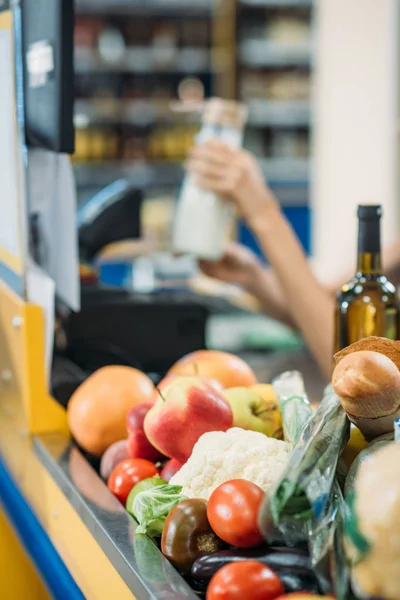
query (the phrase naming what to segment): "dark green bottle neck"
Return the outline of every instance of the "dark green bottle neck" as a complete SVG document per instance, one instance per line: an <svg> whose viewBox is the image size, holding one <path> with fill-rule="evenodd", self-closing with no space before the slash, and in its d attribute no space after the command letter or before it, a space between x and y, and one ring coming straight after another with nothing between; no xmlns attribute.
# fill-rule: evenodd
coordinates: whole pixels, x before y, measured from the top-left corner
<svg viewBox="0 0 400 600"><path fill-rule="evenodd" d="M358 244L358 250L357 273L367 276L370 275L376 276L382 274L381 253L380 219L380 215L375 218L359 219Z"/></svg>
<svg viewBox="0 0 400 600"><path fill-rule="evenodd" d="M364 276L372 275L377 276L381 275L382 273L381 253L375 252L376 253L361 252L358 253L357 268L357 274Z"/></svg>

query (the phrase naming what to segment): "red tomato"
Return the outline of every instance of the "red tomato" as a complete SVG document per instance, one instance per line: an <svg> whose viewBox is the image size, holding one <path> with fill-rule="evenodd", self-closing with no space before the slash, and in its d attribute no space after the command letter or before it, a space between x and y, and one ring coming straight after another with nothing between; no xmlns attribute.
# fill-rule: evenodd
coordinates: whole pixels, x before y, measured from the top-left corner
<svg viewBox="0 0 400 600"><path fill-rule="evenodd" d="M240 548L248 548L260 544L263 540L258 524L258 514L264 495L263 490L253 483L243 479L236 479L224 483L214 490L209 500L207 510L207 516L210 524L217 536L227 543Z"/></svg>
<svg viewBox="0 0 400 600"><path fill-rule="evenodd" d="M124 460L115 467L108 480L108 486L111 492L125 505L128 496L133 487L140 481L154 476L158 474L158 470L153 463L147 460L138 458L133 458Z"/></svg>
<svg viewBox="0 0 400 600"><path fill-rule="evenodd" d="M249 560L229 564L218 570L211 580L207 590L206 600L274 600L279 596L284 593L284 588L279 578L271 569L259 562Z"/></svg>

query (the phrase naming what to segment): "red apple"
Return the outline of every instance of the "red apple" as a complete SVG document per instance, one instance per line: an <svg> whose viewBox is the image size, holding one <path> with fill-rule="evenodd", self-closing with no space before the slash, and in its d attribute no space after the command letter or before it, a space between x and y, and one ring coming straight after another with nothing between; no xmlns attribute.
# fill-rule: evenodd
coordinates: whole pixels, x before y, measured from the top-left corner
<svg viewBox="0 0 400 600"><path fill-rule="evenodd" d="M179 471L183 464L175 459L170 459L164 466L161 472L161 478L165 481L169 482L170 480L177 471Z"/></svg>
<svg viewBox="0 0 400 600"><path fill-rule="evenodd" d="M163 458L162 454L150 443L144 431L143 426L145 417L148 412L155 404L151 401L146 401L137 405L130 410L127 421L129 434L127 444L129 457L146 459L155 462Z"/></svg>
<svg viewBox="0 0 400 600"><path fill-rule="evenodd" d="M170 381L154 405L146 415L144 423L144 430L149 441L162 453L181 462L186 462L189 457L196 442L204 433L212 431L225 431L232 427L233 421L233 414L229 404L218 391L202 378L196 377L179 377Z"/></svg>
<svg viewBox="0 0 400 600"><path fill-rule="evenodd" d="M128 433L134 433L139 427L143 428L143 423L145 415L155 403L155 400L151 399L139 403L135 406L131 408L127 415L127 425Z"/></svg>
<svg viewBox="0 0 400 600"><path fill-rule="evenodd" d="M171 374L167 375L159 382L153 395L154 403L158 400L160 394L163 395L165 391L173 381L175 381L178 379L182 379L182 376L178 375ZM223 391L224 387L220 382L215 379L207 378L201 378L205 381L212 387L218 391Z"/></svg>

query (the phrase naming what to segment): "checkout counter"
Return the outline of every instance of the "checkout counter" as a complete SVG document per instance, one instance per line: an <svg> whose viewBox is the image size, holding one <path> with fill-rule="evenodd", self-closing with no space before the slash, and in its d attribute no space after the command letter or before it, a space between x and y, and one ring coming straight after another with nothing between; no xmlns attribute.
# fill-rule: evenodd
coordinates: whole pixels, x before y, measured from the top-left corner
<svg viewBox="0 0 400 600"><path fill-rule="evenodd" d="M51 304L51 291L57 297L58 288L48 291L49 275L38 254L35 261L32 256L31 181L26 174L26 149L27 129L24 117L29 120L29 111L21 114L21 81L23 48L21 44L21 10L17 1L11 11L0 3L0 154L3 160L2 185L7 187L0 196L0 555L1 597L8 600L44 600L50 597L60 600L101 600L117 598L121 600L194 600L198 595L169 563L149 538L135 535L135 523L104 484L97 472L98 465L78 449L69 437L65 408L68 397L54 399L54 364L52 379L49 370L49 345L54 329L54 309ZM303 370L312 401L317 400L324 383L317 375L317 369L302 349L294 352L279 352L244 354L262 382L290 367ZM105 356L90 365L79 352L85 338L83 331L94 304L101 305L93 288L85 288L80 297L82 311L70 310L63 323L67 331L69 353L59 353L58 360L68 360L83 375L106 360ZM127 311L141 304L126 292L108 291L102 307L107 312L117 296ZM42 47L36 57L40 65L51 66L50 49ZM64 142L49 149L53 153L68 152L63 145L68 137L68 131L58 131ZM201 343L202 329L198 337L177 351L180 355ZM161 371L169 366L160 359L155 367L149 354L146 368ZM32 71L46 83L49 71L37 69L38 62ZM70 386L80 383L78 374ZM56 6L65 3L51 0ZM58 202L56 193L51 202Z"/></svg>

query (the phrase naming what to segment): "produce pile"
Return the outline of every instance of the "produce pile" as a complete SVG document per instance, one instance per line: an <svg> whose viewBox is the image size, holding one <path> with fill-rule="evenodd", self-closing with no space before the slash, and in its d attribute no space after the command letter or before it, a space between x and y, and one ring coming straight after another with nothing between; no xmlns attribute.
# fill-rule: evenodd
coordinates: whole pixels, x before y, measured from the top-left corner
<svg viewBox="0 0 400 600"><path fill-rule="evenodd" d="M392 528L400 512L400 446L393 442L394 421L400 414L400 359L400 343L370 337L338 354L332 380L315 412L311 409L300 373L286 372L269 384L258 383L252 369L240 358L220 351L200 351L180 359L156 388L147 376L133 368L112 366L101 369L88 378L69 400L68 413L70 429L80 448L101 459L100 473L110 489L137 522L135 537L145 534L158 545L164 555L197 592L208 600L310 600L319 598L400 600L400 584L394 575L400 564L400 553ZM385 582L378 573L384 568Z"/></svg>

